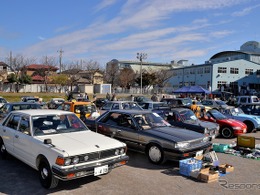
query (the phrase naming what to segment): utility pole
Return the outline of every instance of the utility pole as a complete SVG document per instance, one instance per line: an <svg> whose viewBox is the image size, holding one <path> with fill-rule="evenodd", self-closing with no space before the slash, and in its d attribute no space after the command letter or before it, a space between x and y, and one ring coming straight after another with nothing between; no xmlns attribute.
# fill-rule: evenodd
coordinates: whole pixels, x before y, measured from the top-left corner
<svg viewBox="0 0 260 195"><path fill-rule="evenodd" d="M142 68L143 60L146 59L147 59L147 54L145 53L137 53L137 59L141 60L140 61L140 81L141 79L140 85L141 83L140 88L140 94L142 94L142 87L143 89L142 84Z"/></svg>
<svg viewBox="0 0 260 195"><path fill-rule="evenodd" d="M64 51L61 49L57 51L57 52L61 53L59 55L59 59L60 71L59 71L61 74L62 70L62 55Z"/></svg>

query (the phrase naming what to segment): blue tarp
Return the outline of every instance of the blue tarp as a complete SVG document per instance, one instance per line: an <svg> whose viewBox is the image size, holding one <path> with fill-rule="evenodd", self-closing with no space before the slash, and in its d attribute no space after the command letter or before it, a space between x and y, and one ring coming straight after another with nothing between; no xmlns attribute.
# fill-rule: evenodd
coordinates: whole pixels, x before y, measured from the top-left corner
<svg viewBox="0 0 260 195"><path fill-rule="evenodd" d="M200 86L185 86L183 87L173 91L173 93L199 93L210 94L210 91L207 90Z"/></svg>

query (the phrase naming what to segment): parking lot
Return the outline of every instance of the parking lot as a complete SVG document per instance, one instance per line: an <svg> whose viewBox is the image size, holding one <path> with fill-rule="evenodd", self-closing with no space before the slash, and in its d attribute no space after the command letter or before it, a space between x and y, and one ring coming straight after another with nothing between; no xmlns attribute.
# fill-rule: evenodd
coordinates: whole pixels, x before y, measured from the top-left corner
<svg viewBox="0 0 260 195"><path fill-rule="evenodd" d="M254 194L260 194L260 177L259 160L248 159L227 154L217 153L220 163L225 163L232 164L235 168L234 172L229 173L224 176L220 177L218 182L205 183L188 178L179 174L178 163L174 162L167 162L162 165L154 165L148 162L147 158L143 154L127 151L130 158L129 163L125 166L115 169L109 174L98 177L88 177L67 182L60 182L57 188L51 190L47 190L42 187L39 181L37 172L17 159L10 157L6 160L0 160L0 194L96 194L100 195L119 194L169 194ZM216 138L213 142L218 143L230 143L237 138L229 139ZM246 135L256 137L256 144L260 144L260 131Z"/></svg>

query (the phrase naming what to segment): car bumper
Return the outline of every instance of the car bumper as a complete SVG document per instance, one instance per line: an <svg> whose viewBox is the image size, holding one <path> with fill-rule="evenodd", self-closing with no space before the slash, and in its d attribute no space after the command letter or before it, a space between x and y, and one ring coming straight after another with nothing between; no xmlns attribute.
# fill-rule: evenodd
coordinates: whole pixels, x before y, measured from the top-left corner
<svg viewBox="0 0 260 195"><path fill-rule="evenodd" d="M84 165L67 169L61 169L57 167L53 166L52 169L53 173L55 177L61 180L66 181L83 177L92 175L96 175L94 173L95 168L106 166L107 166L108 170L104 174L108 173L109 172L113 169L120 166L124 165L128 162L129 158L128 156L122 156L122 157L115 159L94 163L90 165Z"/></svg>
<svg viewBox="0 0 260 195"><path fill-rule="evenodd" d="M236 136L244 134L247 132L245 128L244 130L234 130L234 136Z"/></svg>
<svg viewBox="0 0 260 195"><path fill-rule="evenodd" d="M204 155L212 150L212 143L209 143L205 145L198 148L187 150L180 151L182 150L168 151L166 149L165 153L165 157L169 160L180 160L188 158L194 157L198 154L201 154L201 151Z"/></svg>

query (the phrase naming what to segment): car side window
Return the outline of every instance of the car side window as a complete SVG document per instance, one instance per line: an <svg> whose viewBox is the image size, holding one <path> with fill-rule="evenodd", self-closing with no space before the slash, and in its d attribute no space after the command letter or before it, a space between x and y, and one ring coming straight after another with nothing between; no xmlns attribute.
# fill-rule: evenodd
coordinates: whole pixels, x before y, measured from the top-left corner
<svg viewBox="0 0 260 195"><path fill-rule="evenodd" d="M118 126L119 126L127 128L134 128L134 124L133 121L132 121L130 116L125 114L122 114L118 116L118 124L117 122Z"/></svg>
<svg viewBox="0 0 260 195"><path fill-rule="evenodd" d="M22 117L20 123L20 128L19 126L18 130L27 135L28 135L32 134L30 132L30 125L29 118L27 117Z"/></svg>
<svg viewBox="0 0 260 195"><path fill-rule="evenodd" d="M17 115L13 115L9 121L7 122L6 126L15 130L17 130L18 125L21 117Z"/></svg>
<svg viewBox="0 0 260 195"><path fill-rule="evenodd" d="M119 109L119 105L120 104L117 103L113 104L112 108L113 110L118 109Z"/></svg>

